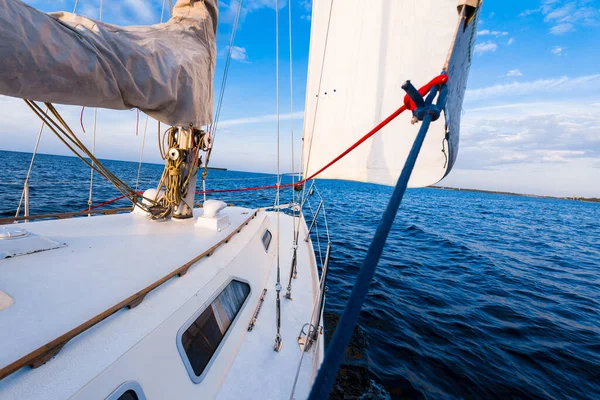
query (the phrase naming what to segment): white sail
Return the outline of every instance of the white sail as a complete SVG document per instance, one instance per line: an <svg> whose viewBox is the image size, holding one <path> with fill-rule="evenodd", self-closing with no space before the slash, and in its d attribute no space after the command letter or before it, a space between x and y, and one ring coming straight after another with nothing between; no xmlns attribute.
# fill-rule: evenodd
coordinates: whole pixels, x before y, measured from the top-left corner
<svg viewBox="0 0 600 400"><path fill-rule="evenodd" d="M178 0L174 8L172 18L166 23L151 26L121 27L103 23L65 12L46 14L17 0L0 0L0 94L33 100L63 104L119 109L138 108L154 118L170 125L204 125L210 123L213 110L213 81L216 53L215 35L218 11L217 0Z"/></svg>
<svg viewBox="0 0 600 400"><path fill-rule="evenodd" d="M342 1L324 0L313 3L311 40L304 126L304 176L310 176L354 143L402 105L405 93L400 86L409 79L418 89L446 69L449 76L449 94L444 116L432 124L409 182L409 187L422 187L437 183L451 170L457 155L461 109L475 36L478 0L431 0L384 0L380 1L346 0ZM394 185L401 171L419 127L411 124L411 112L407 111L358 148L321 174L321 178L341 179Z"/></svg>

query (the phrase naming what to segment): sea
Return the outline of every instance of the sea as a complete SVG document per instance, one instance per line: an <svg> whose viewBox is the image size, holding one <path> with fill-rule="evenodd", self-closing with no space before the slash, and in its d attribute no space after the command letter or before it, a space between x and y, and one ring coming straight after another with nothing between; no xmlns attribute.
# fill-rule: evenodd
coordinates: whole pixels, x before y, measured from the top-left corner
<svg viewBox="0 0 600 400"><path fill-rule="evenodd" d="M342 384L338 398L495 399L600 399L600 204L556 199L428 188L408 190L397 216L359 320L360 358L344 363L368 375L368 386L363 393L345 393ZM328 233L332 243L326 310L332 316L341 314L392 189L384 186L343 181L319 180L305 207L309 220L323 198L325 213L319 214L313 236L318 259L324 256ZM88 206L90 170L77 158L38 154L30 178L30 215L84 210ZM0 217L15 216L31 154L0 151L2 174L0 178ZM105 160L104 164L130 186L143 190L157 184L163 165L142 164L138 181L138 163ZM210 170L207 189L224 189L272 185L277 178L273 175L231 171ZM274 190L209 195L239 206L268 206L274 203ZM94 175L93 204L102 203L120 194L101 177ZM282 192L282 203L291 199L291 188ZM123 199L106 207L123 207L129 204Z"/></svg>

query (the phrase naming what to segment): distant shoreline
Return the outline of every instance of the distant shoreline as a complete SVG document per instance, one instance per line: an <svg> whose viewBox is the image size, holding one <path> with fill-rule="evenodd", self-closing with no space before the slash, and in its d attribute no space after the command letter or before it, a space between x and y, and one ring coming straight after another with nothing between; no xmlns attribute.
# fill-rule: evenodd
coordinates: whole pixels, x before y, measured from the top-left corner
<svg viewBox="0 0 600 400"><path fill-rule="evenodd" d="M458 191L474 192L479 193L500 194L517 196L539 198L543 198L565 200L577 201L590 202L595 202L600 203L600 198L569 197L546 196L542 195L527 194L523 194L510 192L496 191L475 189L465 188L457 188L442 186L430 186L431 188L438 189Z"/></svg>

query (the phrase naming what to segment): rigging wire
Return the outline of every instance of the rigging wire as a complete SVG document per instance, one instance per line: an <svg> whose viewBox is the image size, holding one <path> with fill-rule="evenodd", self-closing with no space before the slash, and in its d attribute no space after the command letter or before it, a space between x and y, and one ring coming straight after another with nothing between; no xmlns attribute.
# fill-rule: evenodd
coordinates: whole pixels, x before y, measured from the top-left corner
<svg viewBox="0 0 600 400"><path fill-rule="evenodd" d="M140 178L142 163L145 145L145 141L146 139L149 117L150 116L146 115L146 119L144 127L144 131L140 156L140 160L139 162L137 175L135 188L136 192L138 189Z"/></svg>
<svg viewBox="0 0 600 400"><path fill-rule="evenodd" d="M279 11L278 0L275 0L275 62L276 66L275 70L276 96L276 124L277 146L277 181L276 202L277 212L276 216L277 220L277 235L276 239L277 269L276 298L276 312L277 330L274 350L279 352L282 345L282 341L280 332L281 324L281 306L280 293L282 288L281 283L280 258L280 186L281 182L280 167L280 120L279 97Z"/></svg>
<svg viewBox="0 0 600 400"><path fill-rule="evenodd" d="M300 223L299 210L297 218L297 209L294 205L296 201L295 185L294 140L294 127L293 104L293 69L292 16L292 9L291 2L288 2L288 27L289 49L289 75L290 107L290 119L291 127L290 131L291 135L291 165L292 169L291 180L291 202L292 206L291 210L292 218L292 234L293 254L290 266L290 271L287 289L285 296L287 299L291 299L292 282L292 278L296 276L298 232L297 227L299 228Z"/></svg>
<svg viewBox="0 0 600 400"><path fill-rule="evenodd" d="M18 206L15 216L15 218L19 216L20 211L22 203L24 199L26 190L29 183L30 176L34 163L37 152L41 138L44 127L46 124L42 121L39 132L37 137L29 167L26 176ZM45 113L46 117L48 112L48 108L46 108Z"/></svg>
<svg viewBox="0 0 600 400"><path fill-rule="evenodd" d="M317 93L317 100L316 100L313 118L312 125L310 132L310 138L307 157L306 165L304 165L304 176L308 175L308 170L309 166L312 147L312 143L314 135L314 130L316 123L318 108L320 97L323 74L326 56L327 47L330 29L332 12L334 1L335 0L331 0L327 26L324 45L318 86Z"/></svg>
<svg viewBox="0 0 600 400"><path fill-rule="evenodd" d="M292 177L292 184L296 183L294 174L295 170L294 161L294 123L293 100L293 54L292 27L292 9L291 0L288 3L288 25L289 47L289 62L290 104L290 112L291 134L291 155ZM295 201L295 189L293 184L291 188L292 198L291 203L293 204ZM294 218L293 223L293 228L295 233L295 226L296 222Z"/></svg>
<svg viewBox="0 0 600 400"><path fill-rule="evenodd" d="M163 21L165 8L166 0L163 0L162 5L161 12L160 23L164 22Z"/></svg>
<svg viewBox="0 0 600 400"><path fill-rule="evenodd" d="M77 137L51 103L45 103L55 120L49 115L43 113L42 108L31 100L23 99L32 110L36 114L67 148L73 152L82 162L112 183L118 191L130 200L135 205L140 197L149 201L150 204L154 204L154 200L141 197L130 187L122 181L103 165ZM149 211L148 207L140 202L139 206L145 211Z"/></svg>
<svg viewBox="0 0 600 400"><path fill-rule="evenodd" d="M97 108L94 108L93 136L92 137L92 155L95 155L96 142L97 124ZM90 183L88 203L88 210L92 211L91 209L93 202L93 186L94 170L95 169L91 168L90 173ZM100 0L99 21L102 21L103 13L103 0ZM94 166L94 162L92 158L92 167Z"/></svg>
<svg viewBox="0 0 600 400"><path fill-rule="evenodd" d="M144 132L141 149L137 175L135 188L136 192L138 189L140 178L142 164L146 138L149 119L149 117L146 113L146 118L144 128ZM162 24L164 15L164 11L166 0L163 0L160 21ZM136 137L137 135L137 124L139 121L139 109L137 109L137 113L136 118L137 118L136 127ZM160 121L158 121L159 131L159 138L160 136ZM164 160L163 154L161 149L161 156ZM159 149L160 147L160 141L159 143Z"/></svg>
<svg viewBox="0 0 600 400"><path fill-rule="evenodd" d="M90 211L93 203L93 183L94 171L93 167L95 162L92 160L92 167L90 171L90 185L89 189L88 208ZM92 140L92 155L95 155L96 140L97 122L97 108L95 108L94 111L93 133Z"/></svg>
<svg viewBox="0 0 600 400"><path fill-rule="evenodd" d="M208 173L208 166L214 145L220 116L229 69L231 61L234 41L237 29L242 6L242 0L239 0L235 18L234 21L225 65L216 109L212 124L208 130L211 138L208 150L206 156L205 167L202 176L203 181L205 180Z"/></svg>

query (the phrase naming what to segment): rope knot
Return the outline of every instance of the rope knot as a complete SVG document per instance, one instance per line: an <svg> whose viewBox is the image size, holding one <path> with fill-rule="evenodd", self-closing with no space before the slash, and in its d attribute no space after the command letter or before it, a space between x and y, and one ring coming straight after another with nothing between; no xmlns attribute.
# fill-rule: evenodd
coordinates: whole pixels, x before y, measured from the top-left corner
<svg viewBox="0 0 600 400"><path fill-rule="evenodd" d="M412 110L413 116L411 123L414 124L428 116L431 116L431 121L436 121L440 116L444 108L447 94L447 88L448 76L443 73L418 90L414 87L410 81L406 81L401 88L407 92L404 101L406 107ZM438 93L439 92L437 103L432 103ZM426 100L422 97L427 95Z"/></svg>

